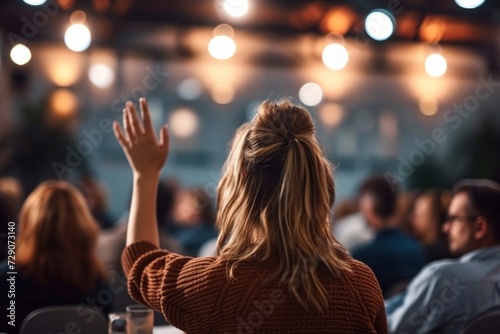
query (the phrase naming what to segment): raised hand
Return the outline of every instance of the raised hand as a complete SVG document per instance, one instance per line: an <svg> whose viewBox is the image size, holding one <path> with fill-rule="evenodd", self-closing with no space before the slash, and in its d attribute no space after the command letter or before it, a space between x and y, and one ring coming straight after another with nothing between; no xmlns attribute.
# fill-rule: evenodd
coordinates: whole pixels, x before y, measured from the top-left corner
<svg viewBox="0 0 500 334"><path fill-rule="evenodd" d="M134 173L135 176L158 176L168 156L169 150L169 136L166 124L162 127L158 141L154 131L147 103L145 98L140 98L140 105L141 115L142 121L138 116L136 110L132 102L128 101L123 112L123 126L124 132L117 121L113 122L114 133L124 152Z"/></svg>

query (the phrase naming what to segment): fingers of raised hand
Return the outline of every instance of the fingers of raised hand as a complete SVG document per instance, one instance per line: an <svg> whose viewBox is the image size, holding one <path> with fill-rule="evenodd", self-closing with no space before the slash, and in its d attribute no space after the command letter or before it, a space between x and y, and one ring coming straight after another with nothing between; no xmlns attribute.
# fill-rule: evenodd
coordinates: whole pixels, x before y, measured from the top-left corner
<svg viewBox="0 0 500 334"><path fill-rule="evenodd" d="M143 128L136 111L134 104L130 101L129 100L126 104L126 111L130 126L135 137L136 137L140 136L144 134L144 132Z"/></svg>
<svg viewBox="0 0 500 334"><path fill-rule="evenodd" d="M164 148L167 152L169 148L169 142L170 138L169 137L168 126L166 125L164 126L163 126L160 132L160 136L159 143L160 147Z"/></svg>
<svg viewBox="0 0 500 334"><path fill-rule="evenodd" d="M146 134L155 136L154 135L154 131L147 102L145 98L144 97L140 99L140 105L141 115L143 122L144 126L144 130Z"/></svg>
<svg viewBox="0 0 500 334"><path fill-rule="evenodd" d="M129 143L118 122L114 121L116 122L113 122L113 127L115 136L122 147L123 148L125 148L129 146Z"/></svg>

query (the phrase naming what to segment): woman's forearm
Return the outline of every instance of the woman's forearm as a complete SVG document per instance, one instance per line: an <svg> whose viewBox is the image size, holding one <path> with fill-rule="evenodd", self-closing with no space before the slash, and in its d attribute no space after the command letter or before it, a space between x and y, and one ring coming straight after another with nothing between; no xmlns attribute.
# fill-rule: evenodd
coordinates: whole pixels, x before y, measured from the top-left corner
<svg viewBox="0 0 500 334"><path fill-rule="evenodd" d="M157 192L159 179L159 175L146 176L140 175L134 175L133 182L133 192L128 223L127 238L127 246L138 241L147 241L159 247L159 238L156 211Z"/></svg>

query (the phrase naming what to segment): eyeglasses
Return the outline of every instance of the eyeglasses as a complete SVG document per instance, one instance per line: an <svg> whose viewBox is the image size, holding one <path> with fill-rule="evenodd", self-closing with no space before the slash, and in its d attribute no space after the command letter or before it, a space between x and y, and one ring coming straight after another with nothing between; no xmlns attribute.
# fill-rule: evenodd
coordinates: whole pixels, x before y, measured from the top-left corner
<svg viewBox="0 0 500 334"><path fill-rule="evenodd" d="M471 222L477 219L478 217L479 216L469 215L470 216L462 215L448 215L445 220L446 222L451 223L452 223L457 220L467 222L467 221Z"/></svg>

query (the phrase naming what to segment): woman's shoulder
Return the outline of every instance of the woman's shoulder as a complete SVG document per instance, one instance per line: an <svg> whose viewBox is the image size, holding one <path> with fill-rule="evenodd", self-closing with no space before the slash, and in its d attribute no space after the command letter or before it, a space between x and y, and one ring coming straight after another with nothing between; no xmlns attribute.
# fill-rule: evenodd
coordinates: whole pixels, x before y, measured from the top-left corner
<svg viewBox="0 0 500 334"><path fill-rule="evenodd" d="M347 260L348 264L352 271L346 273L352 282L353 281L358 287L367 288L373 291L375 288L375 291L380 288L379 284L373 272L368 265L362 262L352 258Z"/></svg>

